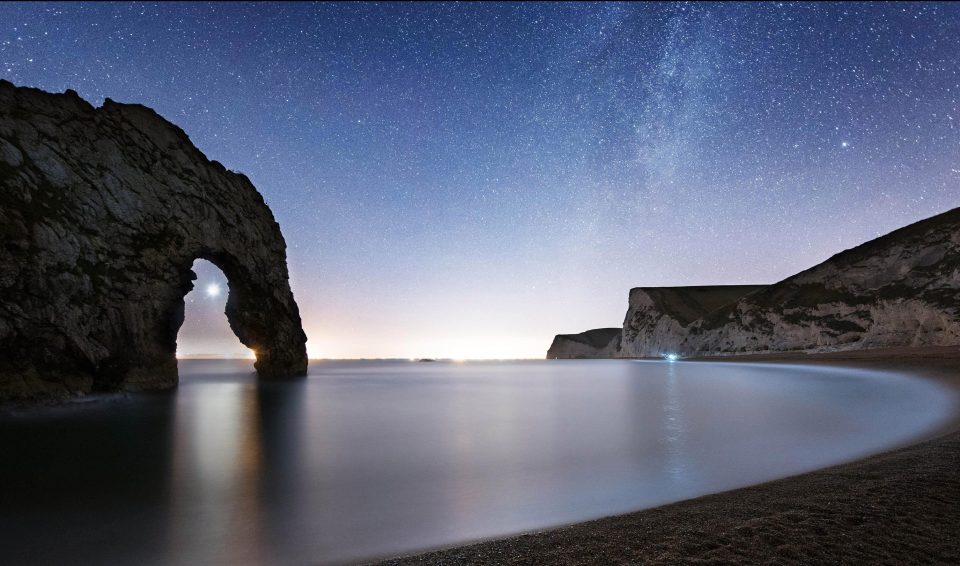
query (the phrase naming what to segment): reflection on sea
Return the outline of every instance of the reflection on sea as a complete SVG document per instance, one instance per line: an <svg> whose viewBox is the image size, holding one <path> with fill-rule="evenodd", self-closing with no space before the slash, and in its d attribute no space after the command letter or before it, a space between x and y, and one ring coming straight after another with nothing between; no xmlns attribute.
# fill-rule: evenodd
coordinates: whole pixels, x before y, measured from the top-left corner
<svg viewBox="0 0 960 566"><path fill-rule="evenodd" d="M447 363L373 362L324 362L313 364L308 380L258 384L247 361L181 361L182 387L175 393L104 399L0 417L0 447L4 455L0 476L0 546L8 563L206 564L323 563L382 556L628 511L783 476L861 456L920 435L949 416L954 398L928 382L882 373L793 366L615 361Z"/></svg>

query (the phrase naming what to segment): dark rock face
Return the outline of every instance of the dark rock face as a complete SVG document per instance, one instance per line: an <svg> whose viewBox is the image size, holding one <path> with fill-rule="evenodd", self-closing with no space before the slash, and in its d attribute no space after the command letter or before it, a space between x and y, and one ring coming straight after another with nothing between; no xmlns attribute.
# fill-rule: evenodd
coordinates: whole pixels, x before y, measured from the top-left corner
<svg viewBox="0 0 960 566"><path fill-rule="evenodd" d="M248 178L207 159L190 141L184 132L144 106L107 102L96 109L74 93L52 94L0 81L0 399L60 396L95 391L164 389L177 385L176 338L184 316L183 296L193 288L192 262L197 258L207 259L222 269L230 284L226 313L231 327L242 343L256 351L258 375L265 378L305 375L307 360L299 311L289 288L284 239L271 212Z"/></svg>
<svg viewBox="0 0 960 566"><path fill-rule="evenodd" d="M960 207L911 225L841 253L816 266L770 286L740 286L640 288L632 289L619 352L608 357L655 357L671 351L688 357L787 351L822 352L891 347L960 346Z"/></svg>
<svg viewBox="0 0 960 566"><path fill-rule="evenodd" d="M547 354L547 359L574 359L619 357L621 341L621 328L602 328L590 330L578 334L556 335Z"/></svg>

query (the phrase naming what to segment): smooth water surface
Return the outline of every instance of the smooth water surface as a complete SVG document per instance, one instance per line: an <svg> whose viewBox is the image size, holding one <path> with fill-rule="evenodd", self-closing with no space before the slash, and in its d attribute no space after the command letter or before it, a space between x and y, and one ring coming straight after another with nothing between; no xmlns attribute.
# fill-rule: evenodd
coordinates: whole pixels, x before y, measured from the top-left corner
<svg viewBox="0 0 960 566"><path fill-rule="evenodd" d="M280 563L298 564L355 561L625 512L781 477L860 457L920 436L948 419L955 405L952 394L927 381L878 372L793 365L598 360L506 362L314 362L307 381L257 384L248 361L181 361L181 386L176 393L102 400L0 418L0 547L7 563L209 564Z"/></svg>

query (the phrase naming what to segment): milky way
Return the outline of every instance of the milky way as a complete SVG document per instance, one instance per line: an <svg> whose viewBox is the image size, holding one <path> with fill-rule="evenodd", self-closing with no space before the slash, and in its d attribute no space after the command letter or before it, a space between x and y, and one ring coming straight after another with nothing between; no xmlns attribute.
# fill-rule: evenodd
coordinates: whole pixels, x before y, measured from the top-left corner
<svg viewBox="0 0 960 566"><path fill-rule="evenodd" d="M895 228L960 205L960 6L929 4L762 4L311 5L303 4L0 4L0 77L55 92L71 88L96 105L105 98L148 105L184 129L206 155L248 175L264 195L286 235L292 283L315 357L543 357L553 334L621 324L630 286L770 283ZM203 265L179 342L185 352L235 353L239 348L222 315L224 296L205 293L211 283L227 289L222 273Z"/></svg>

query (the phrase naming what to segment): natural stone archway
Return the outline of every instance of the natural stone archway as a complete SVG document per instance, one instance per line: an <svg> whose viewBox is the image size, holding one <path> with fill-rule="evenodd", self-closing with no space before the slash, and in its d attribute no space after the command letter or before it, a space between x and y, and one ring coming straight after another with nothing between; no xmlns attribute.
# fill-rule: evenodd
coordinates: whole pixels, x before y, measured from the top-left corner
<svg viewBox="0 0 960 566"><path fill-rule="evenodd" d="M255 367L260 377L275 378L305 375L306 369L305 336L301 328L298 310L289 291L285 261L282 267L282 288L287 289L285 297L290 297L290 302L277 299L273 289L278 282L265 277L263 272L251 271L244 262L237 260L236 256L219 252L204 252L186 261L186 270L177 271L185 275L181 279L182 293L173 306L174 310L169 318L172 343L166 344L176 352L176 338L184 320L184 296L192 289L195 275L191 268L196 259L204 259L216 266L224 273L228 282L228 294L225 312L230 327L241 343L256 354ZM281 346L288 343L299 344L300 348L288 349ZM294 326L287 323L293 319L297 320Z"/></svg>
<svg viewBox="0 0 960 566"><path fill-rule="evenodd" d="M227 319L242 343L256 352L258 375L267 378L305 375L307 359L299 312L289 287L285 241L271 212L248 178L204 157L184 132L144 106L107 102L96 109L71 91L53 94L0 81L0 399L55 396L101 390L165 389L177 384L176 337L184 315L183 297L192 287L192 262L199 257L218 265L229 281Z"/></svg>

